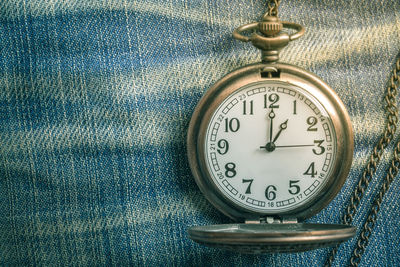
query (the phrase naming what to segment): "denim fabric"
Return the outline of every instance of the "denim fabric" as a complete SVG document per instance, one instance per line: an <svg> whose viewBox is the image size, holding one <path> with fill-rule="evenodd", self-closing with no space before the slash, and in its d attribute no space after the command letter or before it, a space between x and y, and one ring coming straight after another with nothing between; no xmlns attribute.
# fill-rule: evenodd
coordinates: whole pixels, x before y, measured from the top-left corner
<svg viewBox="0 0 400 267"><path fill-rule="evenodd" d="M234 39L230 36L234 28L259 19L265 10L265 1L257 0L141 0L79 1L1 0L0 8L0 265L123 265L186 265L205 266L209 265L320 266L325 261L329 248L296 254L244 255L203 247L188 239L186 229L191 226L232 222L207 202L192 178L186 157L185 137L189 121L196 104L205 91L217 80L234 69L260 60L259 51ZM336 198L322 212L307 221L323 223L338 223L353 190L365 166L373 146L382 134L385 121L383 95L386 89L390 71L400 48L400 4L398 0L283 0L280 10L281 19L306 25L306 35L283 50L280 61L306 68L322 77L338 93L350 113L355 135L355 157L349 178ZM400 177L396 177L383 202L370 242L362 259L361 266L400 266ZM388 168L393 148L393 143L387 149L353 223L359 227L365 220L373 198ZM341 246L334 266L347 265L357 239L352 239Z"/></svg>

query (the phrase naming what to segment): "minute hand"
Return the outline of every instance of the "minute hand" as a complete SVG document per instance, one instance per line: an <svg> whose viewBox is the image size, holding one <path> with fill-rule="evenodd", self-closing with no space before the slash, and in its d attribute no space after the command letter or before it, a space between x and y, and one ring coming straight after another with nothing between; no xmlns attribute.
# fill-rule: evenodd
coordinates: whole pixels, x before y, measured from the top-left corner
<svg viewBox="0 0 400 267"><path fill-rule="evenodd" d="M272 108L270 112L268 115L268 116L270 119L270 123L269 132L270 130L269 137L269 141L271 144L272 139L273 129L273 119L275 118L275 114Z"/></svg>
<svg viewBox="0 0 400 267"><path fill-rule="evenodd" d="M280 136L281 132L287 128L287 125L288 119L280 125L280 128L278 132L274 138L272 142L272 143L276 143L275 142L278 138Z"/></svg>

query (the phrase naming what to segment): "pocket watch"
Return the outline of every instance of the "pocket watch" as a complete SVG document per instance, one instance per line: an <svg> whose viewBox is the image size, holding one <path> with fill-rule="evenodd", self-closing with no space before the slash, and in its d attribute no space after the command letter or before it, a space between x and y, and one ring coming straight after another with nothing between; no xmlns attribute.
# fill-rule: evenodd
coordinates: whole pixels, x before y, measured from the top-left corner
<svg viewBox="0 0 400 267"><path fill-rule="evenodd" d="M295 66L278 62L280 49L304 34L305 30L301 25L282 21L270 14L265 14L261 22L252 23L237 28L233 34L236 39L251 43L262 51L262 62L240 68L228 74L211 87L199 102L190 121L187 139L188 159L195 181L206 198L220 211L238 223L232 224L191 227L188 231L189 237L199 243L246 253L294 252L335 245L355 235L355 228L347 225L308 224L301 222L320 211L335 197L344 183L350 169L353 153L353 135L350 119L343 103L332 89L314 74ZM295 30L292 34L285 32L284 28ZM252 31L251 36L243 35L247 31Z"/></svg>

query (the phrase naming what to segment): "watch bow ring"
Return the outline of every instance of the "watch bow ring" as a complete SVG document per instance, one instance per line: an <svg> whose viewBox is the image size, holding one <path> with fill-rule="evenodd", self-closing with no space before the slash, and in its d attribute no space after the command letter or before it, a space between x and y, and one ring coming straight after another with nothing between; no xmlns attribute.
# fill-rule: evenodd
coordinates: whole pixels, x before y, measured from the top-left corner
<svg viewBox="0 0 400 267"><path fill-rule="evenodd" d="M279 57L279 50L286 46L289 42L297 39L301 37L305 32L305 28L298 24L290 22L280 21L276 16L271 16L267 14L264 16L262 21L248 24L241 26L234 30L233 37L240 41L247 42L251 41L254 46L262 50L262 58L263 62L273 62L278 61ZM284 28L289 28L298 31L290 35L285 32L280 32ZM251 30L259 30L260 33L255 32L254 31L250 37L244 35L241 33Z"/></svg>

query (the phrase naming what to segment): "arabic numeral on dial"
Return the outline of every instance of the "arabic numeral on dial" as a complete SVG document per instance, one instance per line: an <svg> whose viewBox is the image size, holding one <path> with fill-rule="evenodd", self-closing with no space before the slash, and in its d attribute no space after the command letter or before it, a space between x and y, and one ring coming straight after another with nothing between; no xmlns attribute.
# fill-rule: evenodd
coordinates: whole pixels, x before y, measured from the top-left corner
<svg viewBox="0 0 400 267"><path fill-rule="evenodd" d="M325 153L325 147L322 146L322 142L323 144L324 140L314 140L314 143L318 145L317 146L318 150L314 148L313 150L312 148L313 153L316 155L323 155L321 154Z"/></svg>
<svg viewBox="0 0 400 267"><path fill-rule="evenodd" d="M215 150L216 148L215 149L215 145L216 144L212 143L210 145L210 150Z"/></svg>
<svg viewBox="0 0 400 267"><path fill-rule="evenodd" d="M276 192L277 188L273 185L269 185L266 189L265 191L265 195L266 199L272 201L270 200L274 200L276 197Z"/></svg>
<svg viewBox="0 0 400 267"><path fill-rule="evenodd" d="M303 173L303 175L309 175L313 178L315 178L316 174L317 176L317 171L315 171L315 164L316 163L312 162L306 171L306 172Z"/></svg>
<svg viewBox="0 0 400 267"><path fill-rule="evenodd" d="M269 95L265 94L264 97L264 108L271 108L271 109L275 108L279 108L279 105L275 104L279 101L280 98L278 94L274 93ZM272 103L268 105L268 102L270 102Z"/></svg>
<svg viewBox="0 0 400 267"><path fill-rule="evenodd" d="M330 144L328 144L327 147L327 151L332 151L333 149L332 145Z"/></svg>
<svg viewBox="0 0 400 267"><path fill-rule="evenodd" d="M229 144L227 140L223 139L219 140L217 144L218 146L217 152L221 155L225 155L228 152L229 148Z"/></svg>
<svg viewBox="0 0 400 267"><path fill-rule="evenodd" d="M246 94L242 94L240 95L239 96L239 100L241 101L245 99L246 99Z"/></svg>
<svg viewBox="0 0 400 267"><path fill-rule="evenodd" d="M290 180L289 183L289 187L288 191L290 194L295 195L299 193L300 191L300 186L297 185L297 183L301 181L298 180Z"/></svg>
<svg viewBox="0 0 400 267"><path fill-rule="evenodd" d="M316 125L318 121L316 117L312 116L311 116L307 118L307 123L309 126L307 130L308 131L316 131L318 130L317 127L314 126Z"/></svg>
<svg viewBox="0 0 400 267"><path fill-rule="evenodd" d="M229 120L227 117L225 120L225 132L237 132L240 128L240 123L238 119L237 118L233 118Z"/></svg>
<svg viewBox="0 0 400 267"><path fill-rule="evenodd" d="M235 177L237 173L235 169L236 168L236 164L234 163L227 163L225 166L225 176L229 178L231 178Z"/></svg>
<svg viewBox="0 0 400 267"><path fill-rule="evenodd" d="M243 100L243 115L253 115L253 107L254 103L252 99L249 103L245 100L244 102Z"/></svg>
<svg viewBox="0 0 400 267"><path fill-rule="evenodd" d="M296 115L297 115L297 102L295 99L293 102L293 114Z"/></svg>
<svg viewBox="0 0 400 267"><path fill-rule="evenodd" d="M243 178L242 183L249 183L247 188L245 192L245 194L251 194L251 186L253 182L254 179L244 179Z"/></svg>

